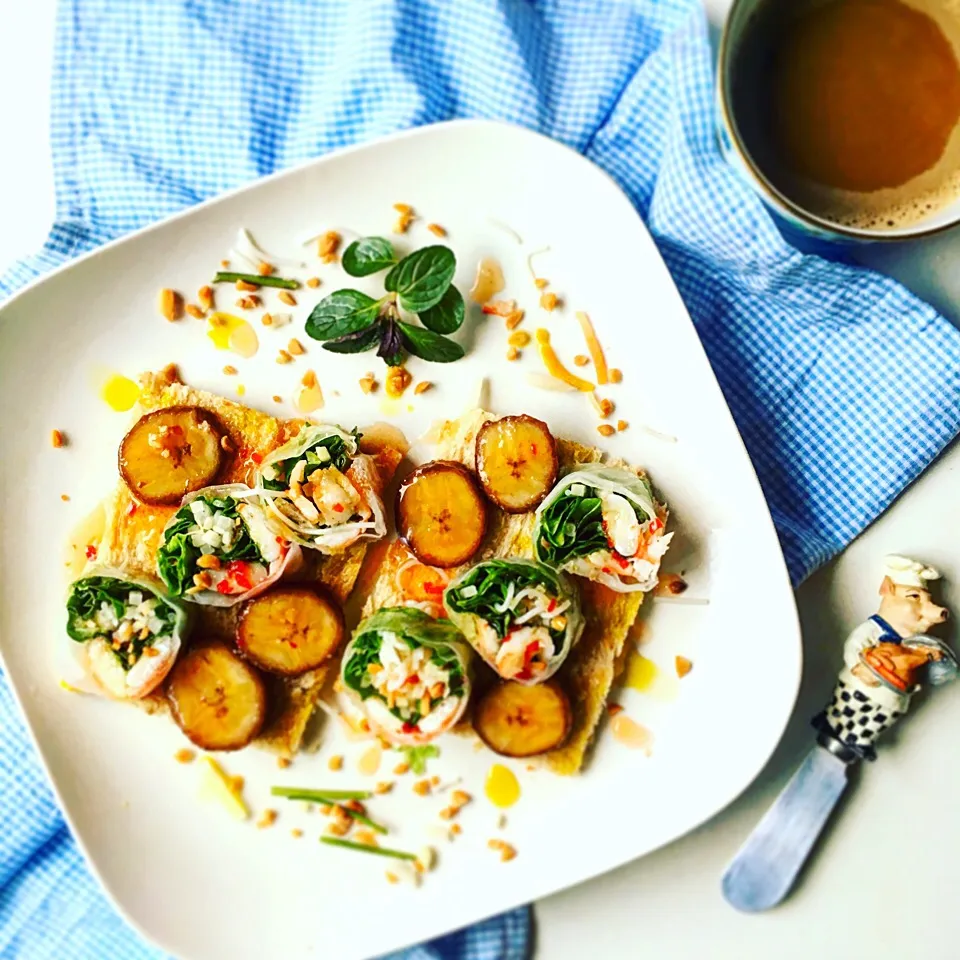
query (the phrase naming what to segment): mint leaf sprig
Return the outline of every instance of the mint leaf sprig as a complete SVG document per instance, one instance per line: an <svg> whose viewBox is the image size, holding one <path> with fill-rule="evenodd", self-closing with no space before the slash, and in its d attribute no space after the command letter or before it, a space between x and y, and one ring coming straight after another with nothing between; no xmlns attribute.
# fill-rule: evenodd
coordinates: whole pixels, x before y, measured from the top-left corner
<svg viewBox="0 0 960 960"><path fill-rule="evenodd" d="M464 349L446 336L462 326L465 313L463 297L452 282L456 267L456 258L449 248L438 244L422 248L400 259L389 240L379 237L367 237L351 243L341 257L343 268L350 276L365 277L389 268L384 280L385 295L378 300L354 289L338 290L321 300L309 315L305 331L312 338L323 342L324 349L343 354L364 352L376 346L378 355L390 366L399 365L405 352L428 361L446 363L463 358ZM400 309L417 315L422 326L417 326L401 319Z"/></svg>

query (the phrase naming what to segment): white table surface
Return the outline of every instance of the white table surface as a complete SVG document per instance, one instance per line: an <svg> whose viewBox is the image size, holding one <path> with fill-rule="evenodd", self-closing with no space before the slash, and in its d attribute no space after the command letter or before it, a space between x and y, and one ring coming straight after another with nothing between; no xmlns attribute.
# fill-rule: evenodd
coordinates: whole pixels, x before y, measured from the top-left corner
<svg viewBox="0 0 960 960"><path fill-rule="evenodd" d="M806 648L804 678L795 714L782 743L757 781L729 808L686 838L610 874L547 899L537 905L537 957L552 960L651 958L820 960L900 957L942 960L959 957L960 823L955 799L960 796L960 683L921 703L899 731L883 746L879 761L862 771L792 898L768 915L741 916L724 904L718 885L722 870L812 743L808 721L831 694L845 633L875 611L881 556L892 551L911 553L941 568L949 579L943 599L960 614L960 498L957 481L960 453L956 444L894 506L834 562L808 580L797 592ZM5 90L4 142L0 154L0 266L40 246L54 214L47 123L54 6L52 0L33 0L26 4L4 2L4 36L18 38L0 56L0 89ZM862 254L864 261L893 274L960 324L960 230L924 243L874 249ZM718 25L730 0L705 0L712 22ZM583 810L584 824L604 811ZM643 797L637 797L636 816L643 817Z"/></svg>

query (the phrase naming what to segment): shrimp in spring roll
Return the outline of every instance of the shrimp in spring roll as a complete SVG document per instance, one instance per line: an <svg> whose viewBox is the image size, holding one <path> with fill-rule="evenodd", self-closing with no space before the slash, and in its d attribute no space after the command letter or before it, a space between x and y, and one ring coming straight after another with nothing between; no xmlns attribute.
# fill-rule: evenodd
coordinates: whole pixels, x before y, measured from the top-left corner
<svg viewBox="0 0 960 960"><path fill-rule="evenodd" d="M85 692L97 693L117 699L139 699L148 695L164 680L173 666L187 631L188 617L182 606L164 595L158 587L146 581L126 578L123 572L101 567L72 583L68 591L66 632L70 640L69 652L73 666L79 667L80 677L70 676L68 685Z"/></svg>
<svg viewBox="0 0 960 960"><path fill-rule="evenodd" d="M656 586L660 562L674 534L665 533L666 508L656 502L649 481L627 469L588 463L565 475L537 509L534 542L537 559L554 567L594 580L617 592L650 591Z"/></svg>
<svg viewBox="0 0 960 960"><path fill-rule="evenodd" d="M557 671L582 633L584 622L575 587L565 575L541 563L520 559L490 559L472 566L445 590L444 601L452 622L458 627L485 662L504 679L530 685L545 681Z"/></svg>
<svg viewBox="0 0 960 960"><path fill-rule="evenodd" d="M275 450L262 461L257 476L257 486L261 502L276 527L289 539L327 554L338 553L362 539L380 539L387 533L383 504L376 490L376 467L369 456L358 451L359 434L346 432L335 425L306 425L295 438Z"/></svg>
<svg viewBox="0 0 960 960"><path fill-rule="evenodd" d="M351 702L386 740L398 745L424 744L454 727L466 708L471 690L469 674L471 651L460 632L448 621L435 619L419 609L408 607L386 607L369 616L359 624L342 658L340 682Z"/></svg>
<svg viewBox="0 0 960 960"><path fill-rule="evenodd" d="M172 596L205 605L226 607L254 597L276 582L288 568L298 566L302 556L300 548L277 534L268 523L265 511L258 501L256 491L242 484L227 484L204 488L185 497L180 508L166 525L157 555L157 572Z"/></svg>

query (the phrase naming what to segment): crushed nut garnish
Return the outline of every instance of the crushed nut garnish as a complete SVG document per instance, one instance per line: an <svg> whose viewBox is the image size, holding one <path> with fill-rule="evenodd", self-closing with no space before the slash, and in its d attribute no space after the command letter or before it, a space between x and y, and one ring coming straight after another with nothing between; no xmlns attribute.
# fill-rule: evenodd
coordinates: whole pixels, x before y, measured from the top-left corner
<svg viewBox="0 0 960 960"><path fill-rule="evenodd" d="M264 810L256 825L258 828L263 829L273 826L278 818L278 811L269 808Z"/></svg>
<svg viewBox="0 0 960 960"><path fill-rule="evenodd" d="M439 816L445 820L450 820L456 817L459 812L459 808L451 806L440 809Z"/></svg>
<svg viewBox="0 0 960 960"><path fill-rule="evenodd" d="M344 836L349 832L350 826L349 824L344 824L339 821L328 823L328 825L325 832L329 835L340 837Z"/></svg>
<svg viewBox="0 0 960 960"><path fill-rule="evenodd" d="M286 364L292 362L293 358L290 353L282 349L278 351L278 355L276 359L276 363L281 364Z"/></svg>
<svg viewBox="0 0 960 960"><path fill-rule="evenodd" d="M261 276L269 276L275 273L275 266L267 262L262 261L258 264L257 273Z"/></svg>
<svg viewBox="0 0 960 960"><path fill-rule="evenodd" d="M423 779L413 784L413 792L420 796L427 796L431 791L431 785L429 779Z"/></svg>
<svg viewBox="0 0 960 960"><path fill-rule="evenodd" d="M472 801L472 795L462 790L459 789L454 791L451 796L451 803L459 807L463 807L464 806Z"/></svg>
<svg viewBox="0 0 960 960"><path fill-rule="evenodd" d="M230 376L238 374L238 369L231 365L225 365L222 370L223 374Z"/></svg>
<svg viewBox="0 0 960 960"><path fill-rule="evenodd" d="M612 425L606 424L602 424L597 427L597 431L601 436L605 437L609 437L613 435L616 431Z"/></svg>
<svg viewBox="0 0 960 960"><path fill-rule="evenodd" d="M433 387L433 383L430 381L421 381L414 387L414 395L421 395L429 390Z"/></svg>
<svg viewBox="0 0 960 960"><path fill-rule="evenodd" d="M512 300L498 300L484 304L481 309L483 314L499 316L506 318L517 311L516 301Z"/></svg>
<svg viewBox="0 0 960 960"><path fill-rule="evenodd" d="M312 289L315 289L319 287L321 282L318 277L309 277L306 282L306 286Z"/></svg>
<svg viewBox="0 0 960 960"><path fill-rule="evenodd" d="M541 307L549 312L551 312L561 306L561 302L558 296L551 292L542 294L539 301Z"/></svg>
<svg viewBox="0 0 960 960"><path fill-rule="evenodd" d="M260 285L239 278L236 282L236 290L243 292L254 292L260 289Z"/></svg>
<svg viewBox="0 0 960 960"><path fill-rule="evenodd" d="M196 319L203 319L205 316L205 311L200 307L192 303L186 305L185 310L190 316Z"/></svg>
<svg viewBox="0 0 960 960"><path fill-rule="evenodd" d="M70 499L69 495L65 494L61 494L60 497L62 501L67 502L70 500Z"/></svg>
<svg viewBox="0 0 960 960"><path fill-rule="evenodd" d="M618 703L609 703L606 708L607 714L611 717L615 716L619 713L623 711L623 706Z"/></svg>
<svg viewBox="0 0 960 960"><path fill-rule="evenodd" d="M462 834L462 828L459 824L453 823L450 828L450 833L455 836Z"/></svg>
<svg viewBox="0 0 960 960"><path fill-rule="evenodd" d="M677 655L675 658L675 667L678 678L682 678L688 674L689 674L693 667L693 662L689 659L681 655Z"/></svg>
<svg viewBox="0 0 960 960"><path fill-rule="evenodd" d="M212 286L208 285L205 285L198 290L197 296L201 306L206 310L211 310L214 306L214 292Z"/></svg>
<svg viewBox="0 0 960 960"><path fill-rule="evenodd" d="M248 310L257 308L261 303L260 298L254 295L241 298L236 301L236 306L240 307L241 309Z"/></svg>
<svg viewBox="0 0 960 960"><path fill-rule="evenodd" d="M616 424L616 428L618 432L622 432L628 428L628 422L622 419L619 419Z"/></svg>
<svg viewBox="0 0 960 960"><path fill-rule="evenodd" d="M212 579L209 573L203 571L193 576L193 583L202 589L209 589L212 585Z"/></svg>
<svg viewBox="0 0 960 960"><path fill-rule="evenodd" d="M397 399L402 396L412 382L413 378L411 374L402 366L390 366L388 370L385 382L385 389L388 396L393 399Z"/></svg>
<svg viewBox="0 0 960 960"><path fill-rule="evenodd" d="M328 804L319 804L319 812L324 816L329 816L334 808Z"/></svg>
<svg viewBox="0 0 960 960"><path fill-rule="evenodd" d="M187 748L182 748L175 753L174 757L177 762L183 764L190 764L196 757L195 751Z"/></svg>
<svg viewBox="0 0 960 960"><path fill-rule="evenodd" d="M66 445L67 441L63 432L57 429L53 429L51 432L51 443L54 448L61 448Z"/></svg>
<svg viewBox="0 0 960 960"><path fill-rule="evenodd" d="M316 387L318 383L316 375L314 371L311 369L306 371L301 380L301 384L308 389L312 389Z"/></svg>
<svg viewBox="0 0 960 960"><path fill-rule="evenodd" d="M396 203L392 205L394 210L401 214L409 214L413 213L413 208L409 204L403 203Z"/></svg>
<svg viewBox="0 0 960 960"><path fill-rule="evenodd" d="M338 771L342 769L344 761L343 755L334 755L329 758L328 765L328 769L332 771Z"/></svg>
<svg viewBox="0 0 960 960"><path fill-rule="evenodd" d="M397 234L402 234L406 233L414 219L413 215L409 213L401 213L395 222L393 228L393 232Z"/></svg>
<svg viewBox="0 0 960 960"><path fill-rule="evenodd" d="M364 394L369 394L375 392L378 386L378 382L372 373L368 373L358 381L361 389Z"/></svg>
<svg viewBox="0 0 960 960"><path fill-rule="evenodd" d="M376 835L371 829L361 828L354 831L353 838L355 842L375 847L378 846Z"/></svg>
<svg viewBox="0 0 960 960"><path fill-rule="evenodd" d="M408 762L401 762L395 767L393 771L395 775L403 775L407 773L410 768Z"/></svg>
<svg viewBox="0 0 960 960"><path fill-rule="evenodd" d="M435 775L430 778L431 787L438 787L441 781L439 776Z"/></svg>
<svg viewBox="0 0 960 960"><path fill-rule="evenodd" d="M203 554L196 559L196 566L203 570L216 570L221 568L221 559L215 554Z"/></svg>
<svg viewBox="0 0 960 960"><path fill-rule="evenodd" d="M529 345L531 341L531 335L526 331L517 331L512 333L508 339L508 345L519 348L523 348Z"/></svg>
<svg viewBox="0 0 960 960"><path fill-rule="evenodd" d="M340 234L336 231L328 231L318 240L318 254L325 263L329 263L336 259L336 255L342 239Z"/></svg>
<svg viewBox="0 0 960 960"><path fill-rule="evenodd" d="M300 341L293 337L288 343L287 350L291 355L297 356L305 354L306 350Z"/></svg>
<svg viewBox="0 0 960 960"><path fill-rule="evenodd" d="M296 838L301 838L303 835L303 830L294 827L291 831L291 837Z"/></svg>
<svg viewBox="0 0 960 960"><path fill-rule="evenodd" d="M389 871L385 871L385 876L387 880L390 884L395 884L399 883L399 877L395 874Z"/></svg>
<svg viewBox="0 0 960 960"><path fill-rule="evenodd" d="M544 278L536 278L534 281L536 288L542 290L548 285L549 281Z"/></svg>
<svg viewBox="0 0 960 960"><path fill-rule="evenodd" d="M288 290L281 290L278 295L280 301L290 306L294 306L297 305L297 300Z"/></svg>
<svg viewBox="0 0 960 960"><path fill-rule="evenodd" d="M622 372L619 368L610 368L608 373L609 379L611 383L618 383L622 382L623 377Z"/></svg>
<svg viewBox="0 0 960 960"><path fill-rule="evenodd" d="M171 322L179 320L183 312L183 299L181 295L174 290L165 288L160 291L158 305L160 314L167 320Z"/></svg>
<svg viewBox="0 0 960 960"><path fill-rule="evenodd" d="M427 229L437 237L447 237L447 231L440 225L435 223L431 223L427 225Z"/></svg>
<svg viewBox="0 0 960 960"><path fill-rule="evenodd" d="M607 398L599 399L600 412L602 417L608 418L615 408L614 402Z"/></svg>
<svg viewBox="0 0 960 960"><path fill-rule="evenodd" d="M588 365L591 359L585 355L579 354L574 357L574 364L579 367L584 367Z"/></svg>
<svg viewBox="0 0 960 960"><path fill-rule="evenodd" d="M497 838L493 838L488 841L488 847L499 852L501 861L506 862L515 858L517 854L515 848L504 840Z"/></svg>
<svg viewBox="0 0 960 960"><path fill-rule="evenodd" d="M221 267L226 268L230 266L230 261L225 259L220 261L220 263Z"/></svg>
<svg viewBox="0 0 960 960"><path fill-rule="evenodd" d="M515 330L523 320L525 315L525 313L522 309L511 312L505 319L505 327L509 330Z"/></svg>
<svg viewBox="0 0 960 960"><path fill-rule="evenodd" d="M264 313L261 319L261 323L265 326L269 326L273 325L273 316L269 313Z"/></svg>
<svg viewBox="0 0 960 960"><path fill-rule="evenodd" d="M289 768L292 764L292 760L288 757L284 756L279 756L277 759L277 768L284 769Z"/></svg>
<svg viewBox="0 0 960 960"><path fill-rule="evenodd" d="M395 784L391 781L385 781L383 782L378 782L374 789L374 794L384 794L389 793L393 788Z"/></svg>
<svg viewBox="0 0 960 960"><path fill-rule="evenodd" d="M520 357L520 351L516 347L510 346L506 353L506 360L512 362L518 360Z"/></svg>

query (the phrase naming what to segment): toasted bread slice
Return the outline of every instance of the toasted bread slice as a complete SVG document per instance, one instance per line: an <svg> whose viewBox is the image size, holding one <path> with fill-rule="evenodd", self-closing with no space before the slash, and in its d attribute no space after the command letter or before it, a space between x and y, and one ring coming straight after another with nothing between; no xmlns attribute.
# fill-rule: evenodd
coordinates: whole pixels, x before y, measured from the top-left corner
<svg viewBox="0 0 960 960"><path fill-rule="evenodd" d="M617 593L603 586L578 577L585 621L584 633L556 676L570 697L573 714L571 733L564 745L543 755L540 759L550 769L559 774L573 774L580 771L599 722L612 685L623 664L626 638L642 604L643 593ZM489 529L477 559L493 557L533 557L534 513L510 514L492 506L489 515ZM459 461L473 470L476 435L483 424L496 417L478 408L440 426L437 439L436 458ZM393 544L388 552L367 601L365 615L380 607L405 602L396 571L411 556L401 544ZM560 471L564 473L579 464L597 462L603 457L600 450L558 438L557 447ZM461 570L449 571L455 575Z"/></svg>
<svg viewBox="0 0 960 960"><path fill-rule="evenodd" d="M216 414L228 432L230 455L215 482L252 484L256 463L271 451L297 434L305 420L282 421L236 402L183 384L173 368L157 373L146 373L140 378L141 394L135 417L169 406L184 405L197 406ZM178 507L138 504L122 481L105 505L106 520L104 534L98 552L98 562L117 567L133 575L155 577L155 554L162 540L163 528ZM270 705L267 724L255 743L289 756L300 750L305 731L328 677L338 664L336 656L322 666L290 680L268 679ZM345 605L361 568L368 545L362 541L333 556L324 556L315 551L305 551L305 563L292 579L322 585ZM196 618L194 636L200 639L216 638L234 643L237 609L192 605ZM383 445L375 449L365 447L376 463L381 496L404 454L393 446ZM160 693L142 705L151 710L165 710L165 701Z"/></svg>

